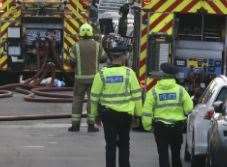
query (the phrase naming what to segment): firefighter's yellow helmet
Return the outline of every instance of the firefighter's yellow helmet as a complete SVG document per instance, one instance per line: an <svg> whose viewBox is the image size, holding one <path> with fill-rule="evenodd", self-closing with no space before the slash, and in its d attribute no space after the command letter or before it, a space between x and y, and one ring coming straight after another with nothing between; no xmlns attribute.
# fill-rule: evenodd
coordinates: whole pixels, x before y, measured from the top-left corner
<svg viewBox="0 0 227 167"><path fill-rule="evenodd" d="M93 35L93 29L91 25L87 23L83 24L80 28L80 32L78 33L80 33L80 37L92 37Z"/></svg>

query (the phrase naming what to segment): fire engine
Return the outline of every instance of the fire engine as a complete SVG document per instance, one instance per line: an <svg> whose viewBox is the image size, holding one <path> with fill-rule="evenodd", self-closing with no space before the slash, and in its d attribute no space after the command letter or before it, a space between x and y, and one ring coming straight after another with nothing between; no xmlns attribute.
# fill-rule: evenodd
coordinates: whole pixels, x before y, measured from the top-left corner
<svg viewBox="0 0 227 167"><path fill-rule="evenodd" d="M226 74L227 50L227 1L225 0L144 0L139 2L134 12L136 21L140 23L139 25L134 24L136 29L134 36L138 38L135 39L137 49L135 54L139 56L139 62L137 67L139 70L139 77L140 81L146 81L147 85L147 89L150 89L154 83L154 79L151 76L153 71L159 70L160 64L164 62L171 62L180 67L181 71L178 77L181 80L185 80L190 73L199 73L202 75L197 75L197 81L194 77L191 87L203 78L203 82L206 82L206 78L200 77L206 74L211 75L218 75L222 73Z"/></svg>
<svg viewBox="0 0 227 167"><path fill-rule="evenodd" d="M13 76L13 81L18 80L18 75L26 75L28 72L31 75L38 71L44 60L43 58L46 54L50 61L54 62L59 73L69 73L73 72L73 69L67 62L71 46L78 40L78 33L80 25L87 21L88 14L87 7L89 1L71 0L2 0L0 4L0 65L1 81L8 82L9 76Z"/></svg>

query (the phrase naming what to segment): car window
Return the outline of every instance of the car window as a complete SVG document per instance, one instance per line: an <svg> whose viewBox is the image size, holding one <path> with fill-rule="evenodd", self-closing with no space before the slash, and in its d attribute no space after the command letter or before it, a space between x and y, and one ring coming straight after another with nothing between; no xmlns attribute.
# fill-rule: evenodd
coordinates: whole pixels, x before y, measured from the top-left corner
<svg viewBox="0 0 227 167"><path fill-rule="evenodd" d="M216 99L216 101L220 101L218 100L223 101L227 98L227 87L223 87L219 93Z"/></svg>
<svg viewBox="0 0 227 167"><path fill-rule="evenodd" d="M212 96L215 90L216 84L216 83L214 80L212 81L211 82L205 90L200 99L199 98L199 103L207 103Z"/></svg>

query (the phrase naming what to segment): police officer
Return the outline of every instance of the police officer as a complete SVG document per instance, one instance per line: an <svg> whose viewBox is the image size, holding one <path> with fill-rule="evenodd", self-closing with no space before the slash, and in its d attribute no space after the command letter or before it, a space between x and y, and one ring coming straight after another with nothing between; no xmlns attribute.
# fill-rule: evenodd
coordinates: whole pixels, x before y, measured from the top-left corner
<svg viewBox="0 0 227 167"><path fill-rule="evenodd" d="M174 76L178 72L178 68L172 64L166 63L161 64L161 69L164 73L162 79L158 81L156 85L149 91L147 92L145 101L143 109L143 114L142 121L143 125L146 130L151 130L153 125L154 134L159 156L159 161L160 167L170 167L169 160L168 149L170 145L172 156L172 167L182 167L180 156L180 152L183 139L183 131L187 115L191 112L193 107L193 103L189 95L185 89L181 86L176 83Z"/></svg>
<svg viewBox="0 0 227 167"><path fill-rule="evenodd" d="M91 94L91 113L90 117L93 121L97 120L99 113L104 127L104 131L106 144L106 167L116 167L116 148L118 145L119 151L119 167L130 167L129 156L129 144L130 136L129 138L130 127L133 115L140 116L142 112L141 89L136 76L132 69L129 68L123 65L126 62L127 56L126 56L130 49L128 43L121 37L117 35L112 34L107 37L104 43L105 43L104 49L108 54L108 55L111 60L111 64L107 67L105 67L96 74L92 85ZM99 111L98 109L99 104L101 109Z"/></svg>
<svg viewBox="0 0 227 167"><path fill-rule="evenodd" d="M70 58L72 62L74 62L76 66L75 71L74 94L74 98L72 108L72 126L67 130L72 131L79 131L80 129L80 125L82 110L83 102L85 94L87 93L87 96L90 97L90 91L92 82L95 74L98 69L98 65L99 57L102 53L101 49L100 44L93 39L93 31L92 26L87 23L84 23L80 28L80 41L76 43L73 46L71 50L71 56ZM94 123L88 120L88 132L97 132L98 130L99 129L94 126ZM88 115L90 112L90 100L88 100L88 105L87 109Z"/></svg>

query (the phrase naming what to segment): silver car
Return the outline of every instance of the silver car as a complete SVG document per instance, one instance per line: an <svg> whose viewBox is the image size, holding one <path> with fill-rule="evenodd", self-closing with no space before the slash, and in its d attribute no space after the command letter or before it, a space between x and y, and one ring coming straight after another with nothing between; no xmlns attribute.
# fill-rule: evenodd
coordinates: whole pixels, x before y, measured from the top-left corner
<svg viewBox="0 0 227 167"><path fill-rule="evenodd" d="M215 113L211 120L211 126L208 132L208 151L207 156L206 167L226 167L227 165L227 157L226 159L227 153L227 101L225 101L225 104L216 102L214 102L220 104L215 106ZM227 88L223 88L222 92L223 90L227 95Z"/></svg>
<svg viewBox="0 0 227 167"><path fill-rule="evenodd" d="M200 99L198 103L193 110L193 112L189 115L187 125L186 143L185 152L185 160L191 160L191 167L201 167L205 165L205 158L207 153L208 145L207 136L211 123L211 119L213 115L214 111L213 104L216 101L224 101L224 100L227 96L227 77L223 76L219 76L212 80L211 82L204 92Z"/></svg>

